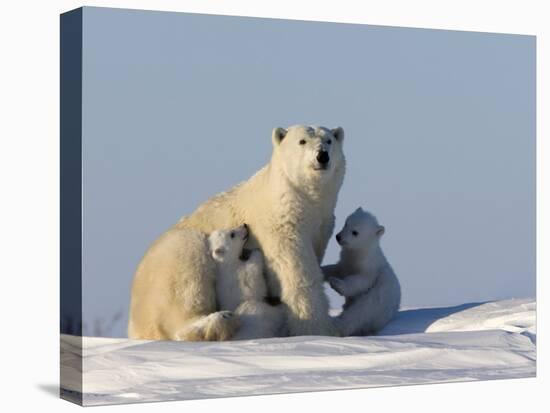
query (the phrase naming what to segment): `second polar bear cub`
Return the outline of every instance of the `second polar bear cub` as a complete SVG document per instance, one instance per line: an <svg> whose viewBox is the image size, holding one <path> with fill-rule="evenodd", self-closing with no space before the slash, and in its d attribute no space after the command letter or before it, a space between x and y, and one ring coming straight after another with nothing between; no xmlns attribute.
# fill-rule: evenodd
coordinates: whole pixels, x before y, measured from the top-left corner
<svg viewBox="0 0 550 413"><path fill-rule="evenodd" d="M381 329L391 320L399 308L401 297L401 291L399 282L393 270L382 251L380 244L380 240L386 229L379 224L375 216L359 207L355 212L348 217L343 228L335 237L342 248L339 262L334 265L323 266L323 271L331 287L346 298L342 313L335 320L338 329L343 336L372 334Z"/></svg>
<svg viewBox="0 0 550 413"><path fill-rule="evenodd" d="M268 294L266 282L263 273L264 269L263 256L259 249L252 250L247 260L243 259L244 245L249 236L248 226L244 225L228 230L215 230L209 236L209 243L212 256L217 265L217 272L215 281L217 306L219 311L230 311L236 313L240 326L232 339L250 339L276 337L282 333L283 313L280 307L271 306L265 301Z"/></svg>

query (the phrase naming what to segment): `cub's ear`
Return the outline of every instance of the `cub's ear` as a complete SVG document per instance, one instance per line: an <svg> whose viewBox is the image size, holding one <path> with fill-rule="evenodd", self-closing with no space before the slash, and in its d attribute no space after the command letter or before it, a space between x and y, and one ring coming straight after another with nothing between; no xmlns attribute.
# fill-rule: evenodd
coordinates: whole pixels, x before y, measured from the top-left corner
<svg viewBox="0 0 550 413"><path fill-rule="evenodd" d="M376 234L379 238L380 237L385 233L385 227L381 225L379 225L377 229Z"/></svg>
<svg viewBox="0 0 550 413"><path fill-rule="evenodd" d="M343 142L344 138L344 131L342 127L338 127L336 128L331 130L331 132L337 141L342 142Z"/></svg>
<svg viewBox="0 0 550 413"><path fill-rule="evenodd" d="M286 135L288 131L282 127L278 127L273 129L272 134L272 140L273 144L275 147L279 145L282 141Z"/></svg>

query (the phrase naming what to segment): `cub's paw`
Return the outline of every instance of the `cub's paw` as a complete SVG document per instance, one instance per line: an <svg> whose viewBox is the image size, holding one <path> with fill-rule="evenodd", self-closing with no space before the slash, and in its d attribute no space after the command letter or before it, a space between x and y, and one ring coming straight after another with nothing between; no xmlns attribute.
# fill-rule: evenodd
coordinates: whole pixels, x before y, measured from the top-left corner
<svg viewBox="0 0 550 413"><path fill-rule="evenodd" d="M346 296L346 284L344 280L339 278L334 277L330 277L329 276L328 281L331 287L338 293L343 296Z"/></svg>
<svg viewBox="0 0 550 413"><path fill-rule="evenodd" d="M232 311L219 311L208 316L208 320L205 327L205 341L223 341L230 340L238 329L240 324L239 317L235 315Z"/></svg>
<svg viewBox="0 0 550 413"><path fill-rule="evenodd" d="M175 334L174 340L191 341L225 341L231 339L231 338L239 328L239 317L231 311L220 311L202 317L185 327Z"/></svg>

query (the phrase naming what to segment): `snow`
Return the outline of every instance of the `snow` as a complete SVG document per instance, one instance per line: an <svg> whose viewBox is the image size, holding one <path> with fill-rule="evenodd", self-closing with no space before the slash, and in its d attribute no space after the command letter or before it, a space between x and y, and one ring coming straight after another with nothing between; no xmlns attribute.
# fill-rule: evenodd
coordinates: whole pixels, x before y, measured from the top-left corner
<svg viewBox="0 0 550 413"><path fill-rule="evenodd" d="M536 375L536 304L534 299L511 299L494 302L466 304L454 307L402 310L390 324L376 336L339 338L315 336L209 343L154 341L85 337L61 336L62 368L66 377L73 377L72 383L64 383L63 396L70 399L79 393L80 358L83 353L83 405L94 405L268 394L429 383L532 377Z"/></svg>

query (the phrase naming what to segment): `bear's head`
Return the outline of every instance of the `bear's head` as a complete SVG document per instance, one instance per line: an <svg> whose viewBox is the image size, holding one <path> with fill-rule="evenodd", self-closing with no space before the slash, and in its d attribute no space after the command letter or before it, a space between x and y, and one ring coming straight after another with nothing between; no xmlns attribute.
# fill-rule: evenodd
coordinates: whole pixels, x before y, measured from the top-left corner
<svg viewBox="0 0 550 413"><path fill-rule="evenodd" d="M321 183L334 181L335 176L342 180L345 164L343 149L344 132L342 128L329 129L324 127L298 125L287 128L275 128L272 133L273 151L273 161L279 166L293 185L300 187L304 185Z"/></svg>
<svg viewBox="0 0 550 413"><path fill-rule="evenodd" d="M379 224L375 216L359 207L358 209L347 218L344 226L340 232L336 235L336 239L339 245L344 249L355 249L368 250L378 245L381 237L385 233L385 228Z"/></svg>
<svg viewBox="0 0 550 413"><path fill-rule="evenodd" d="M238 260L243 250L244 245L248 238L249 232L247 225L245 224L232 229L216 230L211 233L208 238L211 253L213 258L218 262L234 262Z"/></svg>

